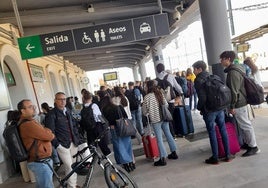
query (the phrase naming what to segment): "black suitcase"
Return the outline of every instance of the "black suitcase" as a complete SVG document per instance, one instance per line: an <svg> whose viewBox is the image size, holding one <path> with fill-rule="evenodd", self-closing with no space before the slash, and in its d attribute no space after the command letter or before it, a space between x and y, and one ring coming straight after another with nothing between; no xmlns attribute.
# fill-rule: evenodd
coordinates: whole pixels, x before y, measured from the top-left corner
<svg viewBox="0 0 268 188"><path fill-rule="evenodd" d="M175 107L174 106L173 118L174 122L175 134L180 135L178 136L183 136L187 135L191 133L194 133L194 129L192 117L190 107L187 105L180 105Z"/></svg>

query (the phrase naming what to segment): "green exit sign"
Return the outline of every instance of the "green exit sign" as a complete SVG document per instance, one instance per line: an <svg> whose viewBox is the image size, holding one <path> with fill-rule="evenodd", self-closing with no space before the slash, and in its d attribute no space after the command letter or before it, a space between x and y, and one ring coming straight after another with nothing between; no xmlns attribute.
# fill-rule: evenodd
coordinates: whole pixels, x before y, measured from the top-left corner
<svg viewBox="0 0 268 188"><path fill-rule="evenodd" d="M18 38L18 42L21 55L21 56L23 60L32 58L41 57L43 56L43 52L41 43L39 34L35 36L32 36L20 38Z"/></svg>

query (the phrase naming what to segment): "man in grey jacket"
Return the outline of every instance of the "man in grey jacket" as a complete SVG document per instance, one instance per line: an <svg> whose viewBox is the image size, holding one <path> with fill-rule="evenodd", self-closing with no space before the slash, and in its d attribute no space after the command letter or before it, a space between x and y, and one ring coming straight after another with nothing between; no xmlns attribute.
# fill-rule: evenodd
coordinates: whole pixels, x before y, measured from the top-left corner
<svg viewBox="0 0 268 188"><path fill-rule="evenodd" d="M156 69L158 74L157 77L158 78L161 80L163 80L166 75L167 75L168 73L167 80L172 86L176 91L178 93L181 95L183 94L183 91L181 87L177 82L175 76L173 74L169 74L166 70L165 72L165 68L164 64L160 63L158 65L157 63Z"/></svg>
<svg viewBox="0 0 268 188"><path fill-rule="evenodd" d="M227 86L231 89L232 99L230 107L230 113L233 114L237 121L238 125L241 130L242 137L244 142L243 148L247 150L242 156L245 157L253 155L260 152L259 148L257 146L254 129L248 116L248 113L246 97L246 91L244 85L244 79L242 75L242 74L235 70L233 69L239 69L243 72L245 72L245 68L241 65L233 63L234 59L235 59L236 55L234 51L224 51L220 56L221 63L225 68L224 72L227 73L227 77L226 82Z"/></svg>

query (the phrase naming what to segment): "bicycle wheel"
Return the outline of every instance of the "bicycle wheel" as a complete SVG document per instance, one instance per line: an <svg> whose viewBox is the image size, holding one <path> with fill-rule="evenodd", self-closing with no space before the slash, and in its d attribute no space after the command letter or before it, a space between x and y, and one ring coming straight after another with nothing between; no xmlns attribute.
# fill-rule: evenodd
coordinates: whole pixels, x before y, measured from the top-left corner
<svg viewBox="0 0 268 188"><path fill-rule="evenodd" d="M106 179L106 184L107 184L109 188L138 188L137 184L135 183L133 179L130 175L130 174L120 167L119 166L115 166L115 167L118 171L118 174L115 170L111 165L112 164L106 163L104 171L105 181ZM124 179L124 180L122 179L123 177ZM120 176L121 174L121 178ZM124 181L125 179L125 183Z"/></svg>

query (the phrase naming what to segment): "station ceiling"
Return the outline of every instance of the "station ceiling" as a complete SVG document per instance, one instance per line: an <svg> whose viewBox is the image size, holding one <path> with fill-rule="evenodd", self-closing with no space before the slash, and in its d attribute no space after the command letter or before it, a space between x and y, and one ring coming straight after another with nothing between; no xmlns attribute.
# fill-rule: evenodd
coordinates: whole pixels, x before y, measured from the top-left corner
<svg viewBox="0 0 268 188"><path fill-rule="evenodd" d="M193 4L195 0L56 0L52 1L48 0L1 0L0 13L0 24L6 23L10 23L18 27L18 23L14 11L14 7L18 9L19 15L24 34L23 36L37 35L80 28L125 20L135 18L159 14L161 11L168 14L169 25L171 32L174 28L176 21L173 17L174 12L179 11L183 15L186 10ZM106 46L102 46L58 54L60 56L86 71L111 68L124 67L128 67L132 68L150 53L148 49L156 43L160 38L155 38L138 41L121 43ZM178 5L183 5L183 10L180 6L178 9Z"/></svg>

